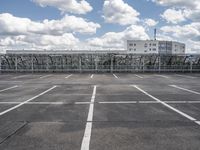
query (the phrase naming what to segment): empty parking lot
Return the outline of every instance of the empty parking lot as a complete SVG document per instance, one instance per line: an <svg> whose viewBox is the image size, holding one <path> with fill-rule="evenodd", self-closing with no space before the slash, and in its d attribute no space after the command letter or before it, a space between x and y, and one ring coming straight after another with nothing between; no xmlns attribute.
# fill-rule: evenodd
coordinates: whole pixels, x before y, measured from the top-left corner
<svg viewBox="0 0 200 150"><path fill-rule="evenodd" d="M53 74L45 74L0 74L0 149L5 150L98 150L128 150L132 149L137 150L190 150L199 150L200 143L200 74L183 74L179 73L163 74L136 74L132 73L126 74L117 73L113 74Z"/></svg>

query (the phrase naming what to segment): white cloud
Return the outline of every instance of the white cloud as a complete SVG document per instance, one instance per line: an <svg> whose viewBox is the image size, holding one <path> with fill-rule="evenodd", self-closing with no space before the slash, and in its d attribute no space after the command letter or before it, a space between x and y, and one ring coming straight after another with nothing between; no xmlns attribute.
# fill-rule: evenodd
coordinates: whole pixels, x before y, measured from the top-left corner
<svg viewBox="0 0 200 150"><path fill-rule="evenodd" d="M72 49L80 42L79 39L78 39L71 34L69 33L67 33L60 36L46 35L33 35L15 36L8 36L4 38L5 37L0 37L0 47L5 47L8 49L32 49L36 48L43 49Z"/></svg>
<svg viewBox="0 0 200 150"><path fill-rule="evenodd" d="M100 26L99 24L91 22L88 22L87 20L78 17L65 15L61 20L45 20L42 22L36 22L31 20L27 18L19 18L7 13L3 14L0 14L0 25L1 31L0 29L0 34L7 35L17 35L36 34L40 34L61 35L67 32L72 32L90 34L96 33L96 30L101 27Z"/></svg>
<svg viewBox="0 0 200 150"><path fill-rule="evenodd" d="M31 0L34 2L38 4L43 7L50 6L58 8L60 11L64 12L68 12L76 14L86 14L88 12L92 11L93 8L92 7L87 1L83 0Z"/></svg>
<svg viewBox="0 0 200 150"><path fill-rule="evenodd" d="M158 23L159 22L149 18L144 20L145 24L149 26L150 27L156 26Z"/></svg>
<svg viewBox="0 0 200 150"><path fill-rule="evenodd" d="M103 17L107 23L117 23L121 25L125 25L134 24L138 22L139 20L138 15L139 17L139 12L138 12L129 5L122 0L106 0L104 1L103 12Z"/></svg>
<svg viewBox="0 0 200 150"><path fill-rule="evenodd" d="M27 42L31 42L30 43L34 41L35 44L38 45L46 46L49 45L61 45L59 46L66 45L64 46L70 45L74 45L80 41L76 38L70 33L66 33L60 36L47 35L37 36L39 37L35 36L37 37L32 36L26 37L25 41Z"/></svg>
<svg viewBox="0 0 200 150"><path fill-rule="evenodd" d="M160 5L165 6L179 7L192 9L196 9L200 8L200 5L199 0L153 0L151 1L155 2Z"/></svg>
<svg viewBox="0 0 200 150"><path fill-rule="evenodd" d="M179 10L173 9L168 9L160 16L167 21L169 23L177 24L178 23L182 22L186 20L186 15L187 15L184 10L180 9Z"/></svg>
<svg viewBox="0 0 200 150"><path fill-rule="evenodd" d="M200 35L200 23L193 23L186 25L182 26L178 25L174 26L165 26L161 28L161 32L162 30L165 34L167 34L165 33L170 34L175 37L179 39L186 39L190 38L193 39L197 39Z"/></svg>
<svg viewBox="0 0 200 150"><path fill-rule="evenodd" d="M94 34L99 27L100 29L100 25L96 23L90 22L82 18L73 16L65 15L62 19L58 20L44 20L40 22L36 21L33 21L27 18L19 18L7 13L3 13L5 14L0 14L0 47L3 48L13 48L18 49L25 48L45 48L72 49L79 44L76 43L80 43L79 39L74 36L75 33L88 34Z"/></svg>
<svg viewBox="0 0 200 150"><path fill-rule="evenodd" d="M186 43L188 52L191 52L191 49L195 49L199 48L200 50L200 45L198 44L200 40L200 23L198 22L194 23L191 23L186 25L180 26L181 25L169 26L165 26L161 28L162 33L163 35L171 37L173 39Z"/></svg>
<svg viewBox="0 0 200 150"><path fill-rule="evenodd" d="M187 18L193 20L191 21L195 21L199 22L200 20L200 9L198 10L190 10L190 12L187 17Z"/></svg>
<svg viewBox="0 0 200 150"><path fill-rule="evenodd" d="M103 48L112 49L124 49L125 45L125 41L128 39L141 39L145 40L150 38L149 37L145 31L145 29L141 26L135 25L131 25L131 26L126 28L124 31L120 32L109 32L103 35L102 37L94 38L88 40L88 44L91 46L98 47L100 49L105 49Z"/></svg>
<svg viewBox="0 0 200 150"><path fill-rule="evenodd" d="M162 15L164 19L165 19L169 22L176 23L184 21L187 19L189 19L193 21L200 21L200 0L151 0L154 2L162 6L169 6L173 8L171 10L171 8L165 11L163 15ZM168 16L169 18L169 19L167 18Z"/></svg>

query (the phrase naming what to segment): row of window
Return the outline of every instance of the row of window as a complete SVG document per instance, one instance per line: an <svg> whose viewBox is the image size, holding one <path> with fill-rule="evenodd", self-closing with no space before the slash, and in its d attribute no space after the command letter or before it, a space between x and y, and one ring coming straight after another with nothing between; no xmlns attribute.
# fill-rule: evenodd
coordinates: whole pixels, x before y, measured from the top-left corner
<svg viewBox="0 0 200 150"><path fill-rule="evenodd" d="M130 47L137 46L137 44L135 42L134 44L132 43L129 44ZM152 46L157 46L157 44L156 43L150 44L152 43L149 44L150 48ZM148 47L148 44L146 42L144 45L145 48Z"/></svg>
<svg viewBox="0 0 200 150"><path fill-rule="evenodd" d="M156 48L152 48L152 50L150 47L149 51L157 51L157 49ZM129 51L137 51L137 49L134 49L130 48ZM147 52L147 50L144 51Z"/></svg>

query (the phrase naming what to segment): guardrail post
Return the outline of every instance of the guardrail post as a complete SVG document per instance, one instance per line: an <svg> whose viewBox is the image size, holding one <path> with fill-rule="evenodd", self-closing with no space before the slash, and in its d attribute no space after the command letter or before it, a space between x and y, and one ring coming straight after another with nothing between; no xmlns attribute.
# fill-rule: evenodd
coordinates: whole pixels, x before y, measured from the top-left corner
<svg viewBox="0 0 200 150"><path fill-rule="evenodd" d="M190 64L190 71L192 74L193 70L193 61L191 59Z"/></svg>
<svg viewBox="0 0 200 150"><path fill-rule="evenodd" d="M33 53L31 56L31 68L32 74L34 70L32 69L34 69L33 58Z"/></svg>
<svg viewBox="0 0 200 150"><path fill-rule="evenodd" d="M79 60L79 71L81 74L82 70L82 60L80 55L78 56Z"/></svg>
<svg viewBox="0 0 200 150"><path fill-rule="evenodd" d="M0 54L0 75L2 72L2 56Z"/></svg>
<svg viewBox="0 0 200 150"><path fill-rule="evenodd" d="M159 54L159 74L161 71L161 56Z"/></svg>
<svg viewBox="0 0 200 150"><path fill-rule="evenodd" d="M46 72L50 71L49 70L49 62L48 55L46 55Z"/></svg>
<svg viewBox="0 0 200 150"><path fill-rule="evenodd" d="M113 73L113 63L114 59L112 58L115 57L111 55L111 66L110 70L111 68L111 73Z"/></svg>
<svg viewBox="0 0 200 150"><path fill-rule="evenodd" d="M144 71L145 67L145 56L143 56L142 64L143 66L143 74L145 70Z"/></svg>
<svg viewBox="0 0 200 150"><path fill-rule="evenodd" d="M18 69L18 59L16 55L15 56L15 70L17 73Z"/></svg>

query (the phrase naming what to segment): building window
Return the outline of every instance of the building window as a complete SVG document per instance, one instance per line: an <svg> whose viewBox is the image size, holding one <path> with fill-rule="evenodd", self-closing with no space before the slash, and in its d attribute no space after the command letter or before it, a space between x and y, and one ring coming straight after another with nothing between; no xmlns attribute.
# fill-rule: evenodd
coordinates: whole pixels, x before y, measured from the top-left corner
<svg viewBox="0 0 200 150"><path fill-rule="evenodd" d="M134 46L136 46L136 44L134 42Z"/></svg>
<svg viewBox="0 0 200 150"><path fill-rule="evenodd" d="M153 51L156 51L156 48L153 48Z"/></svg>
<svg viewBox="0 0 200 150"><path fill-rule="evenodd" d="M151 48L148 50L151 51Z"/></svg>
<svg viewBox="0 0 200 150"><path fill-rule="evenodd" d="M151 48L151 43L149 45Z"/></svg>
<svg viewBox="0 0 200 150"><path fill-rule="evenodd" d="M153 46L157 46L156 42L155 44L154 42Z"/></svg>
<svg viewBox="0 0 200 150"><path fill-rule="evenodd" d="M131 47L129 50L130 51L132 51Z"/></svg>
<svg viewBox="0 0 200 150"><path fill-rule="evenodd" d="M136 51L136 49L133 50Z"/></svg>
<svg viewBox="0 0 200 150"><path fill-rule="evenodd" d="M132 42L131 44L130 42L129 46L133 46Z"/></svg>
<svg viewBox="0 0 200 150"><path fill-rule="evenodd" d="M145 49L148 45L146 42L144 45Z"/></svg>

